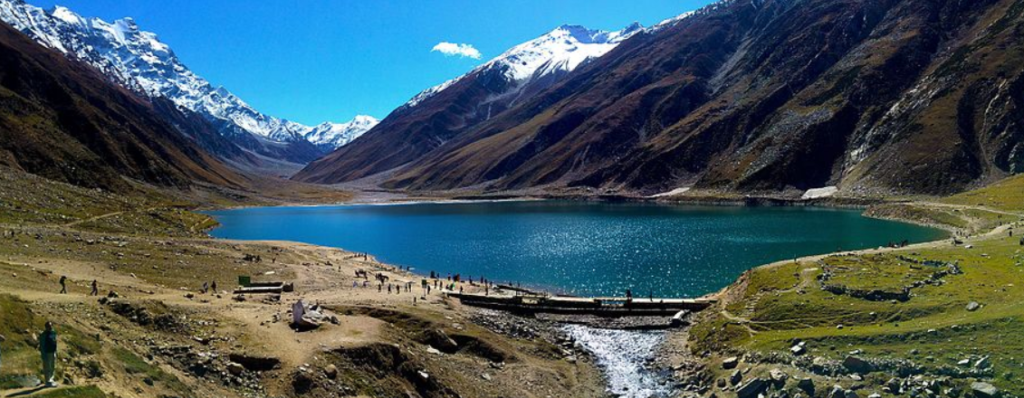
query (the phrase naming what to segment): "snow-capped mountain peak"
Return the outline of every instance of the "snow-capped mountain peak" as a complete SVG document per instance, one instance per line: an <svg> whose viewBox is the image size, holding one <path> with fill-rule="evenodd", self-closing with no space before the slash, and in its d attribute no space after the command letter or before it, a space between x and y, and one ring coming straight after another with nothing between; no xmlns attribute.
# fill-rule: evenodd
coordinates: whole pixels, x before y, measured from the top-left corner
<svg viewBox="0 0 1024 398"><path fill-rule="evenodd" d="M363 115L358 115L351 121L344 123L336 123L326 122L313 127L309 132L305 134L305 138L314 144L324 149L331 150L345 145L354 140L368 131L378 124L379 120L371 116Z"/></svg>
<svg viewBox="0 0 1024 398"><path fill-rule="evenodd" d="M410 100L404 107L413 107L449 87L469 75L489 69L500 68L508 80L516 86L521 86L529 81L558 73L570 72L589 60L599 57L634 35L645 30L639 23L634 23L621 30L612 32L592 29L577 25L563 25L535 39L516 46L464 75L423 91Z"/></svg>
<svg viewBox="0 0 1024 398"><path fill-rule="evenodd" d="M147 96L167 98L180 107L202 115L219 127L224 135L250 134L272 142L292 142L305 140L304 136L311 131L311 127L260 113L225 88L212 85L182 63L167 44L160 41L156 34L141 30L133 18L128 17L109 22L96 18L85 18L65 7L57 6L47 10L27 4L22 0L0 0L0 18L45 46L55 49L67 55L93 65L115 82Z"/></svg>
<svg viewBox="0 0 1024 398"><path fill-rule="evenodd" d="M514 47L483 66L483 68L497 66L507 67L506 75L513 80L518 82L531 78L536 74L543 75L561 71L571 71L587 60L601 56L643 28L637 22L622 30L613 32L588 29L578 25L563 25L538 38Z"/></svg>

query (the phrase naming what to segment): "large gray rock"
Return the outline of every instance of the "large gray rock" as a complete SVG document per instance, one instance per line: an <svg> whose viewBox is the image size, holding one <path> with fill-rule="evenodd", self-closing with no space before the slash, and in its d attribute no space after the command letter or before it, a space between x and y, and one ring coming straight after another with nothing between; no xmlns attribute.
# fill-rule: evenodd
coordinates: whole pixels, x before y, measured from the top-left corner
<svg viewBox="0 0 1024 398"><path fill-rule="evenodd" d="M233 362L231 362L227 364L227 369L229 373L235 376L240 376L245 370L245 368L240 364Z"/></svg>
<svg viewBox="0 0 1024 398"><path fill-rule="evenodd" d="M999 396L999 392L997 388L992 385L988 383L982 382L974 382L971 384L971 388L973 395L977 398L995 398Z"/></svg>
<svg viewBox="0 0 1024 398"><path fill-rule="evenodd" d="M806 351L805 347L802 345L795 345L790 348L790 350L793 355L798 356L802 355L807 352Z"/></svg>
<svg viewBox="0 0 1024 398"><path fill-rule="evenodd" d="M866 374L871 372L874 370L874 366L868 362L858 357L852 355L847 357L843 362L843 367L852 372L859 374Z"/></svg>
<svg viewBox="0 0 1024 398"><path fill-rule="evenodd" d="M751 380L736 390L737 394L737 398L756 398L760 394L768 390L769 384L767 380L759 378Z"/></svg>
<svg viewBox="0 0 1024 398"><path fill-rule="evenodd" d="M788 378L788 375L779 369L771 369L769 373L770 378L773 385L777 388L781 388L785 385Z"/></svg>
<svg viewBox="0 0 1024 398"><path fill-rule="evenodd" d="M813 397L815 392L815 386L814 381L810 378L802 378L797 381L797 387L809 395Z"/></svg>
<svg viewBox="0 0 1024 398"><path fill-rule="evenodd" d="M739 363L739 358L737 357L728 357L730 358L725 358L722 363L722 367L727 370L729 369L733 369L737 367Z"/></svg>
<svg viewBox="0 0 1024 398"><path fill-rule="evenodd" d="M731 385L737 385L741 382L743 377L743 373L739 370L734 370L732 374L730 376L729 380Z"/></svg>
<svg viewBox="0 0 1024 398"><path fill-rule="evenodd" d="M437 329L432 329L425 332L423 335L422 341L427 344L438 349L442 352L451 354L457 352L459 348L458 344L446 334L443 330Z"/></svg>
<svg viewBox="0 0 1024 398"><path fill-rule="evenodd" d="M972 312L976 311L981 308L980 304L976 302L970 302L966 307L966 311Z"/></svg>

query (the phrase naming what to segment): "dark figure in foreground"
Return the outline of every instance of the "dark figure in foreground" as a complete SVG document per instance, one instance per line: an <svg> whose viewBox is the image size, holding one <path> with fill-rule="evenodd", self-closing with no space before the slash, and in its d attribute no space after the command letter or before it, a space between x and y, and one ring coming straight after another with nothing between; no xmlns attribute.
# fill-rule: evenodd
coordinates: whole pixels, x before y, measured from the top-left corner
<svg viewBox="0 0 1024 398"><path fill-rule="evenodd" d="M39 348L43 365L43 383L48 387L55 387L56 383L54 380L55 365L57 349L57 334L51 322L46 322L44 332L40 334L38 338L39 342Z"/></svg>
<svg viewBox="0 0 1024 398"><path fill-rule="evenodd" d="M61 289L60 294L67 294L66 282L67 278L66 276L62 275L59 280L59 284L61 285Z"/></svg>

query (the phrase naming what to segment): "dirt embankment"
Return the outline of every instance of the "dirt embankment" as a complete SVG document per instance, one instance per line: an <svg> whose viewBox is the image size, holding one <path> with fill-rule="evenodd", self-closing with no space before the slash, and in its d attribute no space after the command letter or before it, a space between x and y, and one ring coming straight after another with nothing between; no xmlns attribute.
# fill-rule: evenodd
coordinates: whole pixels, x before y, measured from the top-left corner
<svg viewBox="0 0 1024 398"><path fill-rule="evenodd" d="M3 306L4 361L0 376L0 395L31 390L40 365L33 340L45 321L55 321L62 343L58 373L62 391L124 397L251 397L278 396L341 397L345 396L420 397L558 396L587 397L603 395L603 383L597 369L584 359L570 361L547 335L508 335L475 324L472 310L464 309L432 288L429 295L419 287L423 278L346 251L287 242L242 242L205 239L102 234L67 227L0 225L0 302ZM240 274L257 280L293 282L296 292L277 295L233 295ZM299 298L327 315L317 329L299 332L290 327L291 307ZM33 314L23 322L9 325L5 320L17 313ZM60 275L67 275L69 294L58 294ZM203 283L217 281L217 290L202 292ZM100 296L89 296L93 279L97 280ZM370 278L356 277L356 270L367 271ZM387 279L379 290L375 274Z"/></svg>

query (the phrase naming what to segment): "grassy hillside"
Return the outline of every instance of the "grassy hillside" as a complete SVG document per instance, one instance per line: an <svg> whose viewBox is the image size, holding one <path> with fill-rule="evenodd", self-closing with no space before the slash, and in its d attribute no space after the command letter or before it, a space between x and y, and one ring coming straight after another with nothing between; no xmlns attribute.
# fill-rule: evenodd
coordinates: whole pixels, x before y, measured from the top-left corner
<svg viewBox="0 0 1024 398"><path fill-rule="evenodd" d="M1024 173L1001 181L984 188L960 194L944 199L943 202L948 203L975 206L981 206L1008 211L1024 212Z"/></svg>
<svg viewBox="0 0 1024 398"><path fill-rule="evenodd" d="M900 207L902 216L914 215L963 229L971 224L992 232L967 238L961 246L948 241L880 252L832 255L821 258L782 263L751 270L724 293L721 308L706 313L689 336L693 352L710 352L718 359L743 353L754 375L767 373L769 368L791 363L792 372L820 380L819 385L839 384L849 389L861 378L869 381L860 396L879 392L890 378L906 379L919 374L927 380L944 378L946 387L965 389L974 381L987 381L1012 396L1023 394L1024 354L1024 290L1024 196L1019 190L1024 179L1017 177L980 190L948 198L945 203L994 208L1004 212L983 211L973 207L955 208L942 205L890 205L889 210ZM870 371L857 371L842 363L852 356L872 364ZM790 349L802 341L807 352L796 356ZM730 372L714 366L715 377L727 377Z"/></svg>

